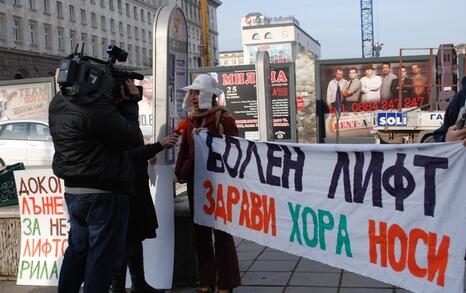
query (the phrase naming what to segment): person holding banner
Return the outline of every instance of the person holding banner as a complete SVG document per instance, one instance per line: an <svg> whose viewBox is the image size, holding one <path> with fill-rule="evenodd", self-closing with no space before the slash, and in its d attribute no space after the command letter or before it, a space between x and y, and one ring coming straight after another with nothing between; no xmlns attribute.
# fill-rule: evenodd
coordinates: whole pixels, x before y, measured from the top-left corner
<svg viewBox="0 0 466 293"><path fill-rule="evenodd" d="M456 141L463 140L466 147L466 126L461 128L456 125L457 120L461 119L464 114L466 110L466 77L463 77L461 82L462 86L461 90L456 94L449 104L445 113L443 125L438 129L434 133L434 138L436 142L441 142Z"/></svg>
<svg viewBox="0 0 466 293"><path fill-rule="evenodd" d="M217 87L217 83L213 77L207 74L199 74L191 85L182 89L188 91L184 103L184 107L189 112L187 127L183 133L182 140L176 163L175 174L180 182L186 182L191 216L194 217L194 148L193 133L205 129L211 132L233 136L238 136L239 133L234 119L225 107L217 105L216 98L222 93ZM240 286L240 277L238 259L233 238L230 234L194 223L194 244L198 261L198 270L200 285L197 292L211 292L217 286L219 293L231 292L233 288ZM216 239L213 245L212 231Z"/></svg>

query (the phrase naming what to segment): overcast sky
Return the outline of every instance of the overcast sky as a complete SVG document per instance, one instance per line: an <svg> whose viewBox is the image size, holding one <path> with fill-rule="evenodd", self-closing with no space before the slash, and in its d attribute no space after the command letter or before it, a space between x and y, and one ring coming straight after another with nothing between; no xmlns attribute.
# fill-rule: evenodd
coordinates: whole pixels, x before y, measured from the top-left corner
<svg viewBox="0 0 466 293"><path fill-rule="evenodd" d="M219 45L220 51L229 50L241 50L241 31L240 18L251 12L259 12L268 17L294 15L299 21L302 29L320 42L322 53L322 59L361 57L360 6L360 0L222 0L223 4L218 9ZM466 43L466 0L374 0L374 22L375 39L384 44L380 56L393 56L399 54L399 48L420 48L431 47L435 48L442 43ZM418 54L426 54L425 51Z"/></svg>

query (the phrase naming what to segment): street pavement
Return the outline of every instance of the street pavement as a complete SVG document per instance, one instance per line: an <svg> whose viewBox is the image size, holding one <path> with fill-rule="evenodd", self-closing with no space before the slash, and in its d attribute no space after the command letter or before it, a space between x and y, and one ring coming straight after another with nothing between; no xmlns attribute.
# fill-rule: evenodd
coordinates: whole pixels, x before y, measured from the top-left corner
<svg viewBox="0 0 466 293"><path fill-rule="evenodd" d="M378 293L404 293L409 291L381 282L320 263L263 246L250 241L236 238L236 242L242 280L242 286L234 290L235 293L367 293L371 292ZM12 282L0 282L0 293L47 293L56 292L56 287L17 286ZM195 292L195 288L176 288L166 292L179 293L188 293Z"/></svg>

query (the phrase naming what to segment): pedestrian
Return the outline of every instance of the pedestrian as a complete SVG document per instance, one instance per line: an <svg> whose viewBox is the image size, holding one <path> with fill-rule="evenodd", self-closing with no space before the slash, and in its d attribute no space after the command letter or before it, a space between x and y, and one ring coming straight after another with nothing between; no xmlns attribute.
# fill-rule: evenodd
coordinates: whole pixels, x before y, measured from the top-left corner
<svg viewBox="0 0 466 293"><path fill-rule="evenodd" d="M441 142L456 141L463 140L466 147L466 127L461 128L461 129L456 126L456 122L460 115L464 115L466 107L465 108L466 94L466 77L463 77L461 82L462 86L461 90L455 95L448 106L444 116L443 125L438 129L434 133L434 138L436 142Z"/></svg>
<svg viewBox="0 0 466 293"><path fill-rule="evenodd" d="M182 89L188 90L185 100L185 107L189 113L186 129L183 134L175 170L177 178L182 183L186 182L191 219L194 215L194 150L193 131L204 129L214 133L234 136L238 136L238 131L234 119L225 107L217 105L217 97L221 94L221 90L217 89L217 83L213 77L207 74L199 74L191 85ZM238 259L233 238L230 234L219 230L193 223L194 229L194 244L197 257L197 264L200 284L197 292L211 292L216 286L219 293L232 292L233 288L240 286L240 277ZM213 244L212 231L215 239Z"/></svg>
<svg viewBox="0 0 466 293"><path fill-rule="evenodd" d="M155 238L158 225L154 206L149 188L149 180L147 170L147 161L152 158L163 149L170 148L177 143L178 135L174 134L167 136L157 143L145 145L143 135L139 125L139 107L138 103L141 97L137 99L129 98L118 103L117 106L120 113L127 118L129 124L139 134L132 142L131 157L133 158L135 167L134 188L130 198L130 206L127 239L127 251L126 258L120 269L116 274L112 283L112 292L126 292L126 275L127 267L129 268L131 280L131 293L141 292L148 293L165 292L151 287L145 280L143 249L142 240ZM135 87L133 81L129 81L126 87L131 88Z"/></svg>

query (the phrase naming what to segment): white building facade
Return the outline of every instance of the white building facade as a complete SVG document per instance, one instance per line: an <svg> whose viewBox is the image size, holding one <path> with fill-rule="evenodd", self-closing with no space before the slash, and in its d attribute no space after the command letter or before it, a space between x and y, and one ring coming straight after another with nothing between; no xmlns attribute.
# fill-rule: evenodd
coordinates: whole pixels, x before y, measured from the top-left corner
<svg viewBox="0 0 466 293"><path fill-rule="evenodd" d="M275 63L290 62L295 61L298 53L312 53L316 59L320 58L321 52L320 43L301 28L297 19L292 16L280 17L266 17L259 13L251 13L241 19L241 25L242 41L244 56L244 64L250 64L254 63L257 52L267 50L270 56L271 62Z"/></svg>
<svg viewBox="0 0 466 293"><path fill-rule="evenodd" d="M244 55L242 50L239 50L235 51L225 51L219 52L219 58L218 56L219 62L218 66L231 66L240 65L244 64Z"/></svg>
<svg viewBox="0 0 466 293"><path fill-rule="evenodd" d="M202 39L201 12L200 0L169 0L166 2L173 1L181 8L185 15L187 21L188 31L188 36L189 50L188 48L189 67L194 68L201 67L202 63L201 49ZM211 66L216 66L218 63L218 36L217 13L217 8L223 3L218 0L207 0L207 8L209 36L208 45L209 43L209 50L211 57L210 59L212 63Z"/></svg>
<svg viewBox="0 0 466 293"><path fill-rule="evenodd" d="M115 44L128 52L128 60L120 65L138 69L150 69L152 64L152 32L154 16L158 7L172 1L182 8L186 16L189 29L189 54L191 67L198 67L200 58L199 52L200 36L200 4L198 0L18 0L0 0L0 79L6 79L40 77L53 75L61 59L69 55L75 48L77 44L85 43L84 50L85 54L102 59L108 58L105 49L110 44ZM215 0L208 0L210 42L211 46L212 60L216 61L218 57L218 39L216 9L222 2Z"/></svg>

